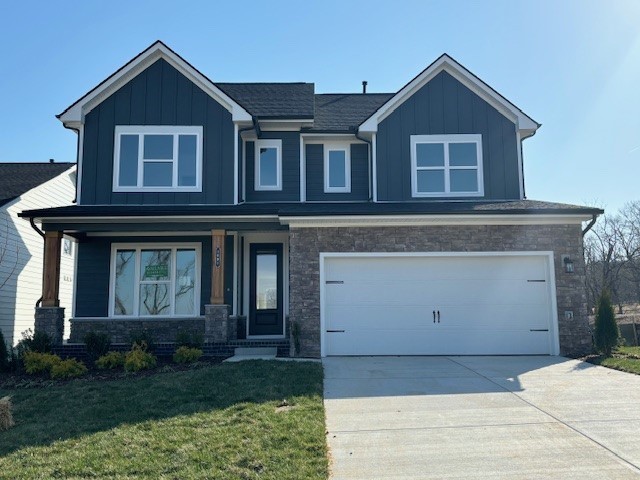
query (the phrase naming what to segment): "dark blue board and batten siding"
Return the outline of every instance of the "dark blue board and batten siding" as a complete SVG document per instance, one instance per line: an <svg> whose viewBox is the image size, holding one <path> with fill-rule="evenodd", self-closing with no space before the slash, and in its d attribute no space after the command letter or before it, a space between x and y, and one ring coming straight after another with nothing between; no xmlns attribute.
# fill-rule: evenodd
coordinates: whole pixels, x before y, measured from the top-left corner
<svg viewBox="0 0 640 480"><path fill-rule="evenodd" d="M351 193L324 193L324 146L321 144L309 144L305 146L306 166L306 197L307 201L365 201L369 200L369 188L368 145L364 144L351 144L350 154L351 164Z"/></svg>
<svg viewBox="0 0 640 480"><path fill-rule="evenodd" d="M262 132L260 139L278 139L282 141L282 189L277 191L272 190L258 191L255 190L255 141L249 141L245 143L246 178L245 199L248 202L296 202L300 200L300 136L298 132Z"/></svg>
<svg viewBox="0 0 640 480"><path fill-rule="evenodd" d="M520 199L520 187L516 129L515 124L445 71L441 72L408 99L379 124L377 136L377 196L379 201L442 200L442 198L412 198L411 177L410 135L481 134L483 150L484 198L489 200Z"/></svg>
<svg viewBox="0 0 640 480"><path fill-rule="evenodd" d="M231 115L228 111L164 60L159 59L117 91L86 115L85 122L82 165L81 200L82 205L103 204L234 204L234 128ZM203 126L203 153L202 192L188 193L151 192L137 193L112 192L115 131L115 125L162 125Z"/></svg>
<svg viewBox="0 0 640 480"><path fill-rule="evenodd" d="M179 247L181 243L200 243L201 249L200 309L198 315L204 315L204 306L210 303L212 256L211 237L206 235L191 237L108 237L89 237L78 244L77 252L78 258L76 277L75 317L107 317L109 310L109 291L111 260L111 249L112 243L143 243L147 244L160 243L174 244ZM224 297L225 304L232 305L233 299L234 241L233 236L227 236L225 240L225 267L224 276L225 280Z"/></svg>

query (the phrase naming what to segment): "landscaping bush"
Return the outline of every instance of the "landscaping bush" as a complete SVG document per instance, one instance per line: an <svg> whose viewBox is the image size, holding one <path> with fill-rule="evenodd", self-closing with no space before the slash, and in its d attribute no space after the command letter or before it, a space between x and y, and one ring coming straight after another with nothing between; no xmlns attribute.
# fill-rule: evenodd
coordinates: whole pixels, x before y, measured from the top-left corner
<svg viewBox="0 0 640 480"><path fill-rule="evenodd" d="M185 346L180 346L176 351L173 356L174 362L182 364L183 363L191 363L196 361L200 359L203 354L203 350L196 348L192 348Z"/></svg>
<svg viewBox="0 0 640 480"><path fill-rule="evenodd" d="M62 361L60 357L54 354L37 352L36 351L26 350L24 353L22 358L25 370L28 374L49 373L54 365Z"/></svg>
<svg viewBox="0 0 640 480"><path fill-rule="evenodd" d="M180 330L177 335L175 343L178 348L184 346L194 348L201 348L203 341L203 336L199 333Z"/></svg>
<svg viewBox="0 0 640 480"><path fill-rule="evenodd" d="M73 358L61 360L51 366L50 374L52 379L66 379L75 378L84 375L87 371L86 365Z"/></svg>
<svg viewBox="0 0 640 480"><path fill-rule="evenodd" d="M6 430L14 426L14 423L12 413L12 405L9 396L0 398L0 431Z"/></svg>
<svg viewBox="0 0 640 480"><path fill-rule="evenodd" d="M152 335L146 330L133 331L130 336L132 347L137 346L135 345L142 347L144 351L154 351L154 345Z"/></svg>
<svg viewBox="0 0 640 480"><path fill-rule="evenodd" d="M0 372L4 372L9 370L10 361L9 352L8 348L1 330L0 331Z"/></svg>
<svg viewBox="0 0 640 480"><path fill-rule="evenodd" d="M31 329L29 329L21 333L22 337L17 346L19 356L22 356L25 351L32 351L42 353L47 353L51 352L52 341L48 334L40 331L34 333Z"/></svg>
<svg viewBox="0 0 640 480"><path fill-rule="evenodd" d="M134 372L155 367L157 362L156 357L150 353L146 351L146 345L142 345L134 344L131 350L126 354L124 364L125 371L130 372Z"/></svg>
<svg viewBox="0 0 640 480"><path fill-rule="evenodd" d="M104 333L90 332L85 335L84 339L88 361L93 362L100 357L104 355L109 351L111 344L110 336Z"/></svg>
<svg viewBox="0 0 640 480"><path fill-rule="evenodd" d="M105 370L106 369L114 369L119 368L124 366L125 358L125 354L120 352L111 351L103 355L96 360L95 364L97 368Z"/></svg>
<svg viewBox="0 0 640 480"><path fill-rule="evenodd" d="M595 322L594 342L597 350L606 356L610 356L613 349L617 344L619 336L619 332L615 317L614 311L609 294L605 290L600 297Z"/></svg>

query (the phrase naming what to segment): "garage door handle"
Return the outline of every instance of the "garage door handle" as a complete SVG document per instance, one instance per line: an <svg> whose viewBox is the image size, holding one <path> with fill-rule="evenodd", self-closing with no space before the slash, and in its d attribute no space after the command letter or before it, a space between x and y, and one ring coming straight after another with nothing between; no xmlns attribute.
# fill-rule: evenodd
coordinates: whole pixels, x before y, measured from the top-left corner
<svg viewBox="0 0 640 480"><path fill-rule="evenodd" d="M438 309L437 314L437 322L440 323L440 312Z"/></svg>
<svg viewBox="0 0 640 480"><path fill-rule="evenodd" d="M343 333L346 331L344 330L326 330L327 333Z"/></svg>
<svg viewBox="0 0 640 480"><path fill-rule="evenodd" d="M530 332L547 332L550 330L548 329L530 329Z"/></svg>
<svg viewBox="0 0 640 480"><path fill-rule="evenodd" d="M433 313L433 323L436 323L436 312L435 310L431 313Z"/></svg>

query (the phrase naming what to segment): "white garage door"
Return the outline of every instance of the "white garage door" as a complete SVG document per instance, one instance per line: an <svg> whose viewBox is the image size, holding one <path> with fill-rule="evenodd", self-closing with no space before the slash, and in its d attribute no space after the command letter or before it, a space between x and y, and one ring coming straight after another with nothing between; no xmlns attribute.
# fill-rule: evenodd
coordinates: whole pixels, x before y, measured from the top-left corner
<svg viewBox="0 0 640 480"><path fill-rule="evenodd" d="M324 331L323 355L436 355L557 354L552 306L552 292L549 255L506 255L485 254L481 255L422 256L387 256L370 254L349 256L324 255L322 322Z"/></svg>

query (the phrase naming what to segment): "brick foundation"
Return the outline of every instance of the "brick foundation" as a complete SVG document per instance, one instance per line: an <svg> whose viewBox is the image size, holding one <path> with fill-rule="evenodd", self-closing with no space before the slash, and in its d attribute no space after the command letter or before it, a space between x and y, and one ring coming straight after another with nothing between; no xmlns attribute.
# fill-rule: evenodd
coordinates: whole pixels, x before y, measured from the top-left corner
<svg viewBox="0 0 640 480"><path fill-rule="evenodd" d="M229 305L205 305L204 337L206 342L219 343L237 339L237 320L232 321L229 315Z"/></svg>
<svg viewBox="0 0 640 480"><path fill-rule="evenodd" d="M579 355L592 351L591 334L588 327L582 238L580 225L486 225L468 226L365 227L291 228L290 236L290 320L298 323L300 330L300 356L315 357L320 355L320 310L319 253L324 252L454 252L477 251L554 251L554 256L560 349L562 355ZM561 258L568 254L574 262L574 273L565 273ZM566 319L564 311L573 311L573 319Z"/></svg>

